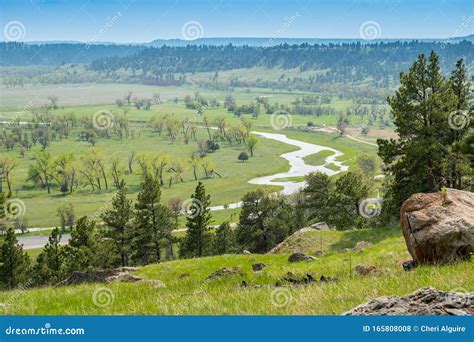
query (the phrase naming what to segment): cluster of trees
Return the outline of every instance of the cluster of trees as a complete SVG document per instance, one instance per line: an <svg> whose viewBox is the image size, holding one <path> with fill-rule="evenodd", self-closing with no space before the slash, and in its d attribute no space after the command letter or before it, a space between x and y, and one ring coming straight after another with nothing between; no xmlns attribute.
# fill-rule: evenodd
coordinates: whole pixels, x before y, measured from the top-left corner
<svg viewBox="0 0 474 342"><path fill-rule="evenodd" d="M259 190L247 193L242 200L242 206L237 227L233 229L227 221L213 230L210 208L210 197L200 181L189 201L184 202L177 198L172 198L166 206L161 201L161 180L150 174L145 175L141 190L135 202L127 198L127 189L123 179L109 206L99 214L100 223L94 218L82 217L73 225L74 215L71 207L60 208L58 212L63 226L71 225L71 238L68 245L61 246L61 231L58 227L52 231L47 244L33 264L18 242L12 228L8 230L0 252L0 281L5 288L13 288L28 279L33 279L34 285L54 284L65 278L74 271L91 272L101 269L131 265L143 265L181 257L186 258L200 257L208 255L235 253L247 250L258 253L265 253L298 229L316 220L325 220L341 229L362 225L363 221L357 219L357 202L367 196L368 187L359 174L348 172L335 181L320 173L308 175L308 187L295 195L285 196ZM186 235L179 239L172 235L181 214L186 216ZM174 250L179 245L179 251Z"/></svg>
<svg viewBox="0 0 474 342"><path fill-rule="evenodd" d="M50 145L52 141L66 139L71 137L73 130L77 129L77 140L90 143L94 147L97 143L99 138L109 139L115 136L121 140L129 138L134 136L134 132L129 123L126 110L121 114L105 111L94 116L83 116L78 118L74 113L58 114L53 114L52 110L57 108L57 98L53 96L49 98L52 104L41 108L37 110L32 111L33 119L29 122L23 122L20 118L16 118L3 125L4 128L0 134L0 143L8 150L12 150L16 147L19 147L21 156L24 157L27 152L34 146L39 145L42 150L46 150ZM100 121L105 119L105 124Z"/></svg>
<svg viewBox="0 0 474 342"><path fill-rule="evenodd" d="M203 108L205 107L216 108L220 106L220 105L219 101L214 98L210 99L206 99L202 96L201 96L199 92L195 92L194 97L193 99L190 95L186 96L184 100L186 108L191 109L193 109L197 111L197 115L202 115L203 113Z"/></svg>
<svg viewBox="0 0 474 342"><path fill-rule="evenodd" d="M168 155L151 153L137 153L132 151L125 162L117 157L109 158L99 148L93 147L88 152L77 157L72 153L62 153L54 157L47 151L37 152L34 157L34 161L29 165L27 180L51 193L54 187L58 187L59 191L63 193L72 193L80 187L88 187L93 191L109 190L112 186L117 190L120 186L120 181L124 175L134 173L139 174L143 177L150 175L158 178L162 187L166 186L170 187L173 183L184 182L184 173L191 169L195 180L202 178L220 177L214 161L205 155L210 151L209 141L204 141L204 147L198 144L199 150L191 154L189 159L172 158ZM0 188L4 179L10 192L12 191L12 171L18 164L16 158L7 157L0 158L0 168L3 172L0 178ZM253 138L248 140L249 144L254 150L256 143Z"/></svg>
<svg viewBox="0 0 474 342"><path fill-rule="evenodd" d="M137 110L143 109L146 110L150 110L152 105L153 104L157 104L161 103L161 98L159 93L154 93L152 97L153 98L139 98L135 96L133 96L133 92L129 91L124 97L125 98L120 98L115 101L116 105L121 108L125 106L126 105L130 107L130 106L134 105Z"/></svg>
<svg viewBox="0 0 474 342"><path fill-rule="evenodd" d="M171 233L176 226L173 212L166 206L160 203L161 195L159 180L147 175L142 184L142 190L138 195L135 205L127 197L126 184L121 180L119 189L112 199L111 208L107 208L100 216L104 224L99 226L95 220L84 217L80 218L71 230L71 238L67 246L61 246L61 231L57 228L53 230L47 244L39 255L34 265L30 263L26 254L22 252L16 240L13 229L10 228L3 244L0 256L0 273L13 271L14 277L8 275L1 279L5 287L13 287L27 276L32 277L35 285L54 284L68 276L72 271L81 271L85 272L132 264L138 265L161 261L164 257L162 251L166 249L166 258L174 258L172 245L175 241Z"/></svg>
<svg viewBox="0 0 474 342"><path fill-rule="evenodd" d="M414 193L440 191L443 186L460 189L473 189L472 148L473 133L471 116L474 108L472 100L471 84L468 80L466 66L462 59L457 62L449 77L442 76L439 57L432 51L428 57L422 53L407 72L400 75L401 86L394 95L387 99L395 118L394 123L400 139L378 140L379 154L385 164L388 175L388 190L385 195L385 209L387 213L396 214L404 200Z"/></svg>

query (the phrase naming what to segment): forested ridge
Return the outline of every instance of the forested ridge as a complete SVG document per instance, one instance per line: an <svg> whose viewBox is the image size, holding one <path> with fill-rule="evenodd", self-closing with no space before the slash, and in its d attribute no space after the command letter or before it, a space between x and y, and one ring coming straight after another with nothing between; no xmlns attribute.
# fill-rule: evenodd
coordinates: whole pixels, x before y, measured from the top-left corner
<svg viewBox="0 0 474 342"><path fill-rule="evenodd" d="M323 82L344 82L348 80L358 81L368 77L376 80L397 79L399 71L408 69L411 62L421 53L429 54L433 50L439 54L442 69L447 70L460 58L464 59L467 65L471 65L474 59L474 48L471 42L465 41L458 44L429 43L413 41L414 42L403 42L368 44L355 43L347 44L311 45L307 44L295 45L282 45L268 48L243 46L239 47L230 45L224 46L198 46L147 48L137 54L124 57L112 57L99 59L91 63L91 68L97 71L109 72L121 69L127 69L140 72L145 75L162 78L171 73L217 71L241 68L257 67L308 70L325 70L326 72L314 77L316 81Z"/></svg>
<svg viewBox="0 0 474 342"><path fill-rule="evenodd" d="M56 66L64 64L88 64L97 59L109 57L122 57L136 53L144 48L138 45L117 45L113 44L107 45L101 45L97 44L91 45L79 43L75 44L67 43L41 44L27 44L19 42L0 42L0 66L26 66L33 65Z"/></svg>
<svg viewBox="0 0 474 342"><path fill-rule="evenodd" d="M37 45L19 43L0 43L0 65L5 66L45 65L54 66L65 64L88 64L91 70L109 75L120 70L127 70L140 77L149 77L161 80L174 80L179 78L178 74L200 72L211 72L243 68L259 67L287 69L297 69L301 71L316 70L324 71L311 77L313 82L359 82L367 79L378 82L378 86L386 87L394 80L398 79L398 72L407 70L411 62L421 53L428 54L434 50L440 57L441 70L448 70L459 58L463 58L467 66L471 66L474 60L474 49L472 41L463 41L455 44L440 42L398 41L367 44L357 43L333 44L309 44L291 45L285 44L271 47L233 46L190 45L183 47L150 47L127 45L49 44Z"/></svg>

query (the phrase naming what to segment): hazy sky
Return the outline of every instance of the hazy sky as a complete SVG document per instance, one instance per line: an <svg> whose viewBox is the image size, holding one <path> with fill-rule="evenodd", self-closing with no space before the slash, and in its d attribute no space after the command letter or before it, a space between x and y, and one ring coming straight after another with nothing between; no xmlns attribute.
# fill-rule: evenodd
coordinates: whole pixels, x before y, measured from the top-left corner
<svg viewBox="0 0 474 342"><path fill-rule="evenodd" d="M20 28L15 39L26 41L49 40L108 41L121 42L147 42L160 38L187 38L196 33L203 37L281 37L322 38L360 38L363 23L369 26L366 30L375 29L381 38L437 38L468 35L474 33L474 0L366 0L358 1L340 0L297 0L293 1L207 0L186 1L182 0L107 0L103 1L81 0L74 1L58 0L0 0L0 21L2 29L2 41L12 36L13 29ZM183 24L194 22L187 25L188 31L183 32Z"/></svg>

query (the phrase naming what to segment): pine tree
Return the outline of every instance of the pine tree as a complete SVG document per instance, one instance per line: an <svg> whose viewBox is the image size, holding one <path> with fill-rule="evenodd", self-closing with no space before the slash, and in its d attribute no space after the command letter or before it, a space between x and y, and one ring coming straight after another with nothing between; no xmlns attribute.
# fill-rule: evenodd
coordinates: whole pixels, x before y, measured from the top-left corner
<svg viewBox="0 0 474 342"><path fill-rule="evenodd" d="M265 253L288 236L289 229L288 224L290 217L290 209L284 197L265 193L263 190L259 189L255 191L247 193L242 200L242 207L236 232L237 241L241 250L246 249L252 252L259 253Z"/></svg>
<svg viewBox="0 0 474 342"><path fill-rule="evenodd" d="M204 185L200 182L199 182L193 195L191 195L191 200L187 217L186 227L187 227L186 235L182 241L180 251L180 255L184 257L201 257L210 254L211 244L211 236L209 230L209 228L212 218L209 207L210 203L210 196L206 194Z"/></svg>
<svg viewBox="0 0 474 342"><path fill-rule="evenodd" d="M224 222L216 229L216 233L214 238L213 249L213 253L217 255L226 254L235 252L235 236L234 232L230 226L229 222Z"/></svg>
<svg viewBox="0 0 474 342"><path fill-rule="evenodd" d="M133 216L132 201L126 198L127 190L124 181L121 181L119 189L112 199L112 208L104 212L101 216L102 219L108 228L106 235L115 241L119 251L121 260L121 266L128 266L129 260L129 247L131 235L130 226L130 222Z"/></svg>
<svg viewBox="0 0 474 342"><path fill-rule="evenodd" d="M161 196L160 181L149 174L145 178L142 184L142 191L138 194L135 208L132 249L133 258L137 264L146 264L152 262L158 262L162 259L161 252L162 248L168 247L173 241L171 234L175 226L172 212L165 206L160 203Z"/></svg>
<svg viewBox="0 0 474 342"><path fill-rule="evenodd" d="M22 283L25 283L30 275L29 272L31 263L28 254L23 251L22 245L19 244L17 240L13 229L9 227L4 242L0 250L0 283L5 287L10 289L15 287Z"/></svg>
<svg viewBox="0 0 474 342"><path fill-rule="evenodd" d="M88 219L86 216L79 219L71 231L71 237L68 244L62 248L61 252L63 259L63 274L68 275L74 271L78 271L83 272L94 269L95 263L96 245L97 247L96 236L94 235L95 227L95 221Z"/></svg>
<svg viewBox="0 0 474 342"><path fill-rule="evenodd" d="M419 192L432 192L439 191L445 185L456 187L460 184L456 179L463 176L459 169L452 165L453 154L451 153L454 135L449 124L450 115L460 106L464 106L465 91L460 90L466 87L462 69L462 62L458 64L450 83L440 74L439 58L433 51L427 59L422 53L413 64L407 73L400 73L400 86L395 95L388 98L388 102L395 119L396 131L399 136L398 140L378 140L379 154L386 166L389 183L389 191L385 194L384 208L393 214L397 214L401 205L411 194ZM456 169L456 177L452 175L452 169Z"/></svg>
<svg viewBox="0 0 474 342"><path fill-rule="evenodd" d="M310 218L320 221L327 222L328 216L327 208L329 197L332 187L331 180L329 176L321 172L316 172L310 174L305 177L305 180L307 184L303 191L306 196L307 196L306 207L310 209Z"/></svg>
<svg viewBox="0 0 474 342"><path fill-rule="evenodd" d="M59 282L63 276L64 256L63 249L60 244L61 238L61 234L59 229L55 228L51 233L47 243L37 259L33 272L37 284L53 284Z"/></svg>
<svg viewBox="0 0 474 342"><path fill-rule="evenodd" d="M469 159L462 153L458 147L467 136L470 128L470 118L471 114L474 109L470 89L471 84L468 80L468 73L464 63L463 58L457 61L455 69L451 73L449 80L449 86L456 97L456 106L455 111L450 115L457 115L461 121L455 129L451 129L451 133L448 137L448 141L446 143L450 146L449 151L451 155L447 168L446 186L454 188L462 189L464 184L463 177L469 168ZM472 169L471 171L471 179L472 177Z"/></svg>

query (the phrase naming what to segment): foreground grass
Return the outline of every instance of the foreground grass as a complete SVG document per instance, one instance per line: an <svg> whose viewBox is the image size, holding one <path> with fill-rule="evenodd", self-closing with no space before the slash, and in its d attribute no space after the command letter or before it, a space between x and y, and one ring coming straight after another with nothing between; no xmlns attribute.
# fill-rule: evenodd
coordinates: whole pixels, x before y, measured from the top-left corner
<svg viewBox="0 0 474 342"><path fill-rule="evenodd" d="M288 263L288 254L244 255L227 255L187 260L180 260L147 266L140 269L136 275L160 281L166 286L158 288L152 282L82 285L69 287L33 289L23 293L13 291L0 293L0 303L8 302L12 305L0 308L0 313L8 315L19 314L109 315L113 314L198 315L202 314L217 315L228 314L287 315L324 315L339 314L375 297L386 295L404 295L422 287L431 286L444 290L462 289L474 291L474 261L444 266L424 266L405 273L397 261L409 257L403 239L398 229L386 228L339 232L310 232L307 239L292 243L292 248L313 251L320 249L319 236L323 236L323 254L314 262ZM322 275L339 278L339 282L290 287L283 282L281 287L275 286L290 271L298 277L311 273L316 279ZM359 277L351 271L357 263L375 264L382 272L377 276ZM210 274L223 267L240 267L245 274L229 276L212 280L205 280ZM93 298L94 292L105 287L111 290L102 299L110 305L102 307L94 305ZM361 252L347 252L345 248L351 248L361 239L375 244ZM261 272L253 273L251 265L257 262L264 262L269 266ZM240 286L245 279L248 287Z"/></svg>

